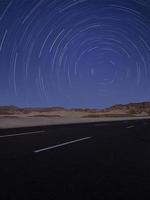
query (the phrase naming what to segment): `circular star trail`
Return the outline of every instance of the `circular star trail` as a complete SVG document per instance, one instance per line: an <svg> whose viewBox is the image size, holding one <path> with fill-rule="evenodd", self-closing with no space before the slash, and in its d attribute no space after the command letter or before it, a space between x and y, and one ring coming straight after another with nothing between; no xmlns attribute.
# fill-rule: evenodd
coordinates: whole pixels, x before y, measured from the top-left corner
<svg viewBox="0 0 150 200"><path fill-rule="evenodd" d="M77 107L103 107L118 103L145 101L150 99L150 36L150 2L145 0L129 0L125 1L119 0L24 0L16 0L1 0L0 3L0 98L0 104L12 104L20 106L54 106Z"/></svg>

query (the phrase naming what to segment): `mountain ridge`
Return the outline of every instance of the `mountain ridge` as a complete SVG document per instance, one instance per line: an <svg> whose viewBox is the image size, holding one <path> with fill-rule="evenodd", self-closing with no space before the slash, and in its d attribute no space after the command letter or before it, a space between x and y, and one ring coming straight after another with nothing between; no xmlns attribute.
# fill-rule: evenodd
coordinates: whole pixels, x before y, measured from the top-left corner
<svg viewBox="0 0 150 200"><path fill-rule="evenodd" d="M12 105L8 106L0 106L0 115L4 115L21 114L29 114L34 112L38 113L42 113L61 112L77 112L90 113L95 114L93 113L110 114L108 113L113 114L122 114L138 114L145 113L146 115L150 115L150 101L147 101L143 102L136 103L120 104L116 104L111 106L107 108L102 109L96 108L68 108L56 106L57 107L49 107L43 108L39 107L35 108L22 108Z"/></svg>

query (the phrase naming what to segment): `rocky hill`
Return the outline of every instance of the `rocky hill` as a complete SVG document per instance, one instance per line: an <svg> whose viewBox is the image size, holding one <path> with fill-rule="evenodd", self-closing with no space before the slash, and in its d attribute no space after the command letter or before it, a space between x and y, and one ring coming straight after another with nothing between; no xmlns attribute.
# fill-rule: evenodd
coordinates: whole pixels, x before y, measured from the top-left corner
<svg viewBox="0 0 150 200"><path fill-rule="evenodd" d="M140 103L131 103L124 105L121 104L115 105L109 108L104 109L103 112L114 112L118 111L123 112L129 114L143 114L141 113L145 114L144 113L148 115L150 115L150 102L142 102Z"/></svg>
<svg viewBox="0 0 150 200"><path fill-rule="evenodd" d="M58 107L38 108L19 108L15 106L0 106L0 115L32 115L36 116L42 114L42 116L47 115L53 115L62 114L62 116L66 114L67 113L72 113L72 115L76 115L77 116L80 112L80 115L87 116L111 116L124 116L122 115L131 116L135 116L139 115L148 116L150 115L150 102L143 102L139 103L131 103L124 105L120 104L114 105L108 108L104 109L95 109L83 108L79 108L67 109L62 107Z"/></svg>

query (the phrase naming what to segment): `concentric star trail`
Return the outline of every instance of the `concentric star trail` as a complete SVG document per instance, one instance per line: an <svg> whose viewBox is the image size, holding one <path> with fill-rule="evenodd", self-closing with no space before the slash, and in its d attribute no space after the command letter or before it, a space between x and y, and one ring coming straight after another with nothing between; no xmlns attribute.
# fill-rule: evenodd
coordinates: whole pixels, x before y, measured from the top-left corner
<svg viewBox="0 0 150 200"><path fill-rule="evenodd" d="M150 24L150 2L147 0L128 0L126 1L118 0L24 0L20 1L16 0L1 0L0 5L0 104L12 104L20 106L54 106L77 107L103 107L118 103L124 103L138 101L145 101L150 99Z"/></svg>

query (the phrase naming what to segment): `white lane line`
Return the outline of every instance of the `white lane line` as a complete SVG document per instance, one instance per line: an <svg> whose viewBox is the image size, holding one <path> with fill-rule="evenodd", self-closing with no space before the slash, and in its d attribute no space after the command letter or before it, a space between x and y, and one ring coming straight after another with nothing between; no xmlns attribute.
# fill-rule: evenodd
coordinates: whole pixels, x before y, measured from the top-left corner
<svg viewBox="0 0 150 200"><path fill-rule="evenodd" d="M27 135L39 133L44 133L46 131L37 131L33 132L28 132L15 134L5 135L0 136L0 138L14 137L19 136Z"/></svg>
<svg viewBox="0 0 150 200"><path fill-rule="evenodd" d="M132 126L128 126L125 128L131 129L129 128L134 128L136 126L130 125Z"/></svg>
<svg viewBox="0 0 150 200"><path fill-rule="evenodd" d="M83 138L71 141L60 144L45 148L33 151L35 152L33 153L38 153L49 150L60 147L71 144L78 142L79 142L93 138L91 137L86 137L84 138Z"/></svg>
<svg viewBox="0 0 150 200"><path fill-rule="evenodd" d="M106 123L102 123L104 124L94 124L94 126L105 126L109 124Z"/></svg>

